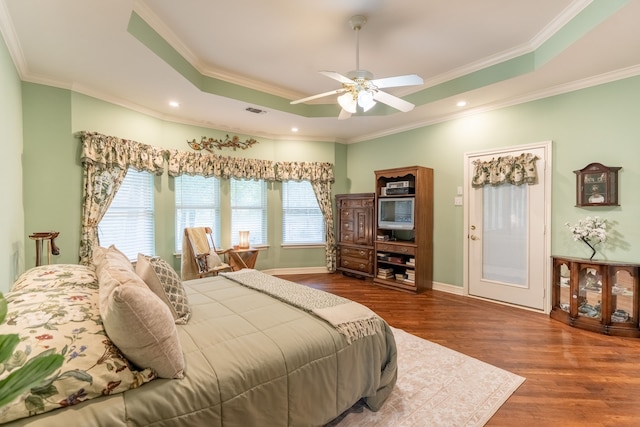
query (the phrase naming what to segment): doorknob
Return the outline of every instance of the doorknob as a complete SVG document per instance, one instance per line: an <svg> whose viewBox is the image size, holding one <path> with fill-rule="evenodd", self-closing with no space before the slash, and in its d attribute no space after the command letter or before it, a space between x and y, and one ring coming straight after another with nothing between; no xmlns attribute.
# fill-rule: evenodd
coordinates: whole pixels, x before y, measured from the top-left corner
<svg viewBox="0 0 640 427"><path fill-rule="evenodd" d="M479 240L479 237L475 235L472 235L470 236L471 240Z"/></svg>

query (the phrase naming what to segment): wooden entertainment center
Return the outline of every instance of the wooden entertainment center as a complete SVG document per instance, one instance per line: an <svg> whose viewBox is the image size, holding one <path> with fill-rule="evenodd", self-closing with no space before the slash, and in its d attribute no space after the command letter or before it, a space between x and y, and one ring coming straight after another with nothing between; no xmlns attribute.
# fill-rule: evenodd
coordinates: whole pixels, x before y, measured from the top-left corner
<svg viewBox="0 0 640 427"><path fill-rule="evenodd" d="M387 287L416 293L432 288L433 272L433 169L419 166L406 167L375 171L375 246L374 283ZM385 222L380 211L381 201L409 201L413 198L411 218L413 225L410 229L401 223ZM402 209L412 204L405 203Z"/></svg>

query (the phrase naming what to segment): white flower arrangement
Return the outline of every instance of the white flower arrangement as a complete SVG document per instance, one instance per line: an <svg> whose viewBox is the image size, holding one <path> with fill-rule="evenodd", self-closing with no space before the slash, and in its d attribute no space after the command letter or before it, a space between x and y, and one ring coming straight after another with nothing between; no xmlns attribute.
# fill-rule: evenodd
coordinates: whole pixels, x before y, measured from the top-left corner
<svg viewBox="0 0 640 427"><path fill-rule="evenodd" d="M607 238L607 226L606 219L602 219L598 216L592 217L589 216L584 219L579 220L577 224L573 225L566 223L565 224L571 232L575 241L580 240L587 244L592 249L593 253L591 256L591 260L596 252L594 247L598 244L606 242Z"/></svg>

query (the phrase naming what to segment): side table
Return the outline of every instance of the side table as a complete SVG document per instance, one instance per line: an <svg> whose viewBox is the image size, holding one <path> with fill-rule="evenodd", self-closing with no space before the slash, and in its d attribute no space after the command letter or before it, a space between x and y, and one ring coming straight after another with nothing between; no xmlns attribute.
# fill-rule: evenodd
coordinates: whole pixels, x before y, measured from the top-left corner
<svg viewBox="0 0 640 427"><path fill-rule="evenodd" d="M250 247L248 248L233 248L230 252L229 263L234 271L240 270L244 268L248 268L253 269L255 266L259 251L255 248Z"/></svg>

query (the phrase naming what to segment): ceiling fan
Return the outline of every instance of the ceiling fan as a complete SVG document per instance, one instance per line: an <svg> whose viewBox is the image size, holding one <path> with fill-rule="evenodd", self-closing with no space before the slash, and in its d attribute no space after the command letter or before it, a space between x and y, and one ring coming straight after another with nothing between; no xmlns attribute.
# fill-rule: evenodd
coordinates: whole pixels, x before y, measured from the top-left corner
<svg viewBox="0 0 640 427"><path fill-rule="evenodd" d="M379 89L384 88L417 85L423 84L423 79L416 74L377 79L373 79L373 74L366 70L361 70L359 66L359 31L366 22L366 18L361 15L355 15L349 21L352 29L356 31L356 70L348 72L345 76L333 71L320 71L320 73L341 83L343 87L331 91L292 101L291 104L297 104L332 95L341 94L337 100L342 109L339 115L338 120L348 119L359 107L365 112L369 110L379 101L403 112L411 111L415 105Z"/></svg>

